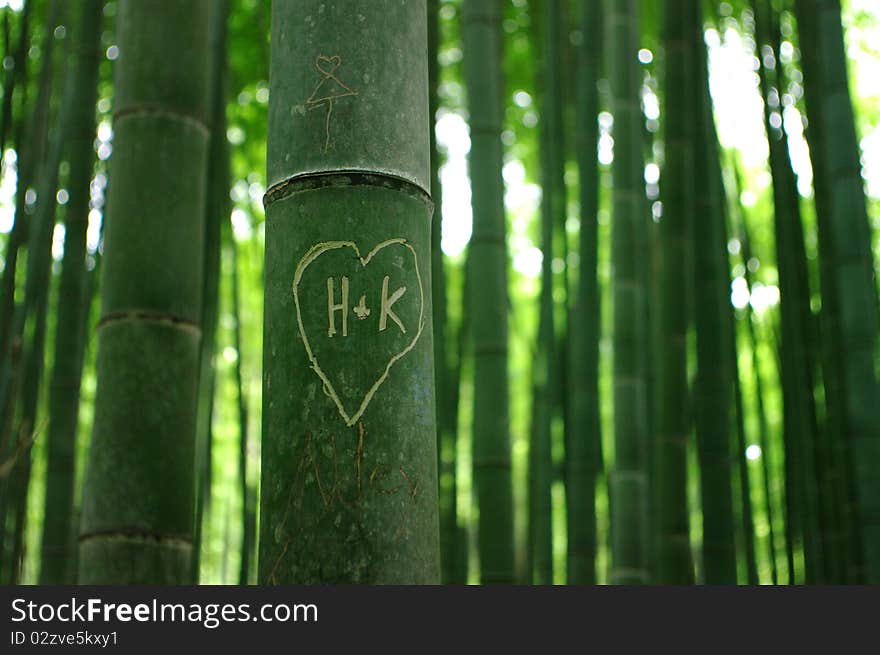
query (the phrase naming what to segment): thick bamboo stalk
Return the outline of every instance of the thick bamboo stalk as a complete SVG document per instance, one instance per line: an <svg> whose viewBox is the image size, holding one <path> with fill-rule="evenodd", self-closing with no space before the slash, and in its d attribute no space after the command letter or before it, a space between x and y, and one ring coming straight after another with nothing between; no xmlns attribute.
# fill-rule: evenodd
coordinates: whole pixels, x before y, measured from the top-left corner
<svg viewBox="0 0 880 655"><path fill-rule="evenodd" d="M536 584L553 584L553 540L551 491L554 477L552 451L554 418L561 399L561 342L556 333L557 317L554 289L556 285L552 262L564 243L564 232L559 233L564 224L565 205L563 172L563 153L561 139L561 63L559 42L561 38L561 3L557 0L542 3L540 13L534 8L539 29L533 31L539 41L542 54L542 78L538 84L541 104L540 159L540 176L542 188L540 238L542 257L539 322L533 369L533 400L528 469L529 501L528 566L531 581Z"/></svg>
<svg viewBox="0 0 880 655"><path fill-rule="evenodd" d="M614 130L612 259L614 368L613 373L615 448L614 468L609 481L611 516L611 582L619 584L649 582L647 565L648 513L647 431L644 342L641 317L645 294L643 283L641 250L649 220L645 213L643 171L640 94L641 81L637 56L640 20L638 3L634 0L621 0L609 8L608 35L608 65L615 125Z"/></svg>
<svg viewBox="0 0 880 655"><path fill-rule="evenodd" d="M830 282L826 295L836 316L832 317L840 368L842 440L851 471L857 506L857 523L861 548L854 558L856 565L848 577L875 583L880 582L880 486L876 474L880 453L880 389L874 369L874 349L877 336L877 305L870 231L861 176L860 155L849 89L840 4L837 0L798 0L795 5L799 23L810 27L814 57L804 63L805 89L809 110L820 123L810 142L818 177L823 177L827 194L823 215L819 220L828 261L824 271ZM863 560L864 572L859 570L857 559Z"/></svg>
<svg viewBox="0 0 880 655"><path fill-rule="evenodd" d="M837 354L841 351L840 308L836 290L831 213L831 181L825 173L825 155L821 145L824 141L823 128L823 106L817 91L822 68L821 51L808 45L819 42L817 17L809 6L805 13L798 8L798 39L809 47L801 47L801 64L805 78L810 81L804 99L810 120L806 133L814 175L813 180L819 250L820 287L822 302L820 317L820 342L822 353L822 382L825 404L825 418L824 427L833 458L831 477L835 489L841 538L840 550L843 555L843 577L849 582L861 582L863 574L863 568L859 526L856 514L856 494L850 445L845 426L844 397L845 384L842 360Z"/></svg>
<svg viewBox="0 0 880 655"><path fill-rule="evenodd" d="M694 222L694 138L694 111L697 88L694 78L696 72L691 60L696 34L692 27L699 4L694 0L668 0L664 2L665 104L663 115L665 126L665 163L662 182L663 214L660 222L657 255L659 266L654 353L656 370L660 378L655 386L655 447L657 527L657 581L666 584L688 584L693 582L694 574L690 545L689 512L687 493L687 449L691 426L690 399L687 362L687 334L689 319L692 260L691 234Z"/></svg>
<svg viewBox="0 0 880 655"><path fill-rule="evenodd" d="M78 15L71 34L73 62L70 83L74 93L70 97L66 146L71 175L67 185L70 194L65 221L64 253L58 296L54 362L50 387L46 482L39 580L41 584L71 583L75 580L74 558L75 544L71 542L74 495L75 455L78 427L80 388L86 340L85 321L89 308L86 283L86 236L90 206L90 187L94 165L95 109L97 99L98 69L102 53L100 42L103 14L103 0L85 0L77 5Z"/></svg>
<svg viewBox="0 0 880 655"><path fill-rule="evenodd" d="M269 117L265 289L260 581L268 584L356 582L373 583L438 583L439 561L430 261L430 222L426 2L381 0L366 5L352 1L287 0L273 3Z"/></svg>
<svg viewBox="0 0 880 655"><path fill-rule="evenodd" d="M471 146L469 158L473 209L473 230L468 251L468 274L480 283L469 286L474 365L473 467L479 517L478 540L480 556L480 576L483 583L512 583L514 578L513 535L513 511L510 452L508 374L508 311L506 229L502 172L503 158L501 138L502 100L500 3L496 0L466 0L463 11L463 30L465 77L468 99Z"/></svg>
<svg viewBox="0 0 880 655"><path fill-rule="evenodd" d="M598 283L598 241L599 173L597 153L599 100L598 81L601 71L602 6L597 0L583 0L581 16L582 41L579 51L577 118L577 156L579 172L580 200L579 274L576 294L571 316L569 379L570 385L568 435L566 446L567 566L567 579L570 584L596 584L596 481L601 469L601 441L598 378L598 350L600 334L600 295Z"/></svg>
<svg viewBox="0 0 880 655"><path fill-rule="evenodd" d="M126 0L120 2L116 19L119 53L115 78L114 153L111 167L101 291L102 309L99 323L95 422L85 481L80 537L79 581L85 583L187 583L190 579L194 502L194 455L201 312L206 173L209 133L207 123L210 64L209 29L212 3L205 0L183 4L169 0L148 3Z"/></svg>

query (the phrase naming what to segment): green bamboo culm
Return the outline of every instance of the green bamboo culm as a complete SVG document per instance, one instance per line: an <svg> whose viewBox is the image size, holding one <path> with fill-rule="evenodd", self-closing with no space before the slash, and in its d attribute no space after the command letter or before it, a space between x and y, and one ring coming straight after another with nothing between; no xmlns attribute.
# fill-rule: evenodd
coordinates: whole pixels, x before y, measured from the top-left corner
<svg viewBox="0 0 880 655"><path fill-rule="evenodd" d="M440 107L439 84L440 70L438 56L442 41L439 11L439 0L427 0L428 28L429 127L431 162L431 194L435 209L431 227L432 289L434 344L434 364L436 405L440 531L442 579L444 583L464 582L456 578L458 545L456 463L455 453L457 428L457 377L450 363L450 349L446 346L451 330L448 317L446 291L447 279L442 242L442 192L440 180L441 157L436 138L437 113Z"/></svg>
<svg viewBox="0 0 880 655"><path fill-rule="evenodd" d="M10 343L12 332L16 265L19 251L24 238L24 220L18 210L19 202L23 208L24 195L17 190L15 222L5 244L3 273L0 277L0 424L5 423L6 407L8 394ZM4 77L4 90L2 102L2 120L0 124L0 152L5 152L9 133L13 126L13 95L25 96L28 88L28 60L27 53L30 46L30 22L33 3L29 2L24 5L19 18L19 33L11 68ZM22 125L28 121L18 119L14 137L17 156L17 189L26 189L25 183L30 181L31 173L27 171L26 160L22 160L22 154L29 149L21 147ZM5 433L0 433L0 453L2 453ZM2 544L2 530L0 530L0 544ZM0 518L4 514L0 506ZM15 88L22 88L17 93ZM25 104L22 98L21 105Z"/></svg>
<svg viewBox="0 0 880 655"><path fill-rule="evenodd" d="M842 408L843 439L848 442L853 470L861 537L862 581L875 584L880 583L880 479L876 474L880 461L880 389L875 371L875 345L878 329L876 292L870 230L861 174L860 153L849 89L840 4L838 0L798 0L795 5L799 22L815 20L817 60L822 64L812 77L805 72L805 90L810 108L819 105L821 126L819 142L811 144L819 151L819 173L828 179L830 226L825 245L830 248L830 273L839 310L839 357L842 370L843 400Z"/></svg>
<svg viewBox="0 0 880 655"><path fill-rule="evenodd" d="M795 179L789 158L787 140L783 130L774 126L774 118L781 117L776 106L782 91L782 75L776 60L778 54L773 42L771 23L775 20L768 0L756 2L756 40L765 49L760 81L764 102L765 129L767 133L774 202L774 226L777 266L779 272L782 384L784 411L784 433L795 467L792 486L798 490L797 503L802 530L806 583L827 582L824 562L831 553L823 552L829 545L826 540L828 533L821 521L821 498L816 478L818 468L827 458L816 458L817 430L813 380L814 349L810 347L809 329L812 323L803 230Z"/></svg>
<svg viewBox="0 0 880 655"><path fill-rule="evenodd" d="M256 538L256 494L248 474L249 431L248 426L248 399L244 385L241 318L239 266L238 259L239 255L238 248L232 228L231 216L224 224L224 233L229 244L231 276L229 287L230 303L233 319L233 347L237 355L233 367L233 379L236 392L236 404L238 424L238 479L241 508L240 518L242 529L239 570L239 585L249 585Z"/></svg>
<svg viewBox="0 0 880 655"><path fill-rule="evenodd" d="M736 318L731 310L729 319L730 327L731 349L733 373L736 438L736 448L740 519L740 523L742 530L742 540L748 585L759 585L757 559L755 544L755 526L750 477L748 466L746 430L745 425L745 413L742 389L738 365L736 343Z"/></svg>
<svg viewBox="0 0 880 655"><path fill-rule="evenodd" d="M199 359L206 175L209 134L207 124L210 66L209 29L213 3L206 0L186 3L164 0L149 3L121 0L116 19L119 54L115 74L114 153L110 173L98 340L95 421L85 480L80 539L79 582L90 584L182 584L190 581L194 502L194 451ZM174 57L168 52L168 42L176 43Z"/></svg>
<svg viewBox="0 0 880 655"><path fill-rule="evenodd" d="M192 567L193 583L198 584L203 525L207 523L211 497L211 458L213 439L213 416L216 374L214 360L220 297L219 289L220 279L221 229L228 219L230 204L229 142L226 136L226 45L228 6L227 0L214 0L211 26L210 126L211 134L208 164L205 209L204 264L202 302L202 336L200 356L199 391L196 440L196 495Z"/></svg>
<svg viewBox="0 0 880 655"><path fill-rule="evenodd" d="M471 354L467 337L470 332L470 314L467 301L469 285L468 277L465 273L461 276L460 307L460 319L453 334L455 338L451 345L454 357L450 366L450 374L448 384L448 402L447 419L450 426L447 450L449 454L448 464L452 478L450 491L451 503L448 514L444 518L444 527L454 535L452 543L446 544L451 552L447 556L452 565L445 580L452 584L466 584L468 576L468 527L458 523L457 475L456 466L460 446L458 424L461 395L461 382L465 369L471 366Z"/></svg>
<svg viewBox="0 0 880 655"><path fill-rule="evenodd" d="M431 222L431 256L432 290L435 373L435 386L438 440L437 444L438 460L438 475L442 477L443 424L444 420L447 371L445 334L446 330L446 280L442 242L442 225L441 210L442 204L440 175L441 157L436 136L437 116L440 105L439 82L439 52L441 37L439 14L439 0L427 0L428 50L429 134L430 154L431 195L436 207L436 219ZM441 507L444 501L442 484L440 480ZM441 526L441 544L446 539Z"/></svg>
<svg viewBox="0 0 880 655"><path fill-rule="evenodd" d="M469 286L474 365L474 387L473 466L479 516L478 538L481 582L490 584L513 583L513 516L508 399L507 260L505 233L504 187L502 175L503 157L501 138L502 99L500 2L496 0L466 0L463 9L464 68L468 102L471 146L469 158L473 209L473 230L468 249L468 274L480 283Z"/></svg>
<svg viewBox="0 0 880 655"><path fill-rule="evenodd" d="M753 378L752 383L754 391L752 401L745 406L751 406L756 422L751 441L759 446L761 455L760 460L762 495L762 508L766 518L767 528L767 555L769 562L772 585L777 585L780 581L777 559L778 532L775 505L774 483L771 478L771 471L775 471L773 466L774 456L771 450L770 428L764 403L764 392L765 388L761 368L761 359L758 351L759 343L755 328L756 316L752 306L748 304L745 309L745 315L742 319L745 328ZM733 187L728 197L731 208L731 229L741 247L741 260L744 264L743 275L750 293L754 288L752 273L748 265L752 258L750 233L746 211L740 200L740 192L743 188L741 166L736 156L730 156L729 163Z"/></svg>
<svg viewBox="0 0 880 655"><path fill-rule="evenodd" d="M5 57L10 57L12 66L5 69L3 79L4 92L0 109L0 152L5 152L9 133L13 126L13 99L17 85L26 88L27 84L27 52L29 48L29 35L30 15L34 3L25 3L18 18L19 29L16 42L13 47L9 25L10 16L14 13L10 11L5 12L4 21Z"/></svg>
<svg viewBox="0 0 880 655"><path fill-rule="evenodd" d="M85 0L77 5L78 14L71 33L72 65L69 123L66 145L70 176L67 186L70 195L65 220L64 253L58 295L54 364L50 385L46 481L39 579L41 584L72 583L75 578L74 560L75 546L71 539L74 496L75 453L79 411L79 394L86 340L85 329L87 312L86 237L90 207L90 186L95 159L95 107L97 100L98 71L102 52L100 41L103 13L103 0Z"/></svg>
<svg viewBox="0 0 880 655"><path fill-rule="evenodd" d="M782 536L777 533L777 513L775 507L775 497L771 475L776 469L774 455L771 450L770 429L764 404L764 385L758 348L759 344L754 325L756 318L750 304L746 321L751 355L751 364L754 374L754 400L758 421L758 444L761 450L761 465L765 505L764 509L768 528L768 553L771 569L771 583L775 585L780 582L777 560L777 540ZM793 569L788 558L789 550L786 545L786 572L789 583L793 580ZM744 261L748 262L752 258L747 255L747 239L744 235L741 241ZM753 285L749 281L748 288L753 289ZM747 282L749 277L747 272Z"/></svg>
<svg viewBox="0 0 880 655"><path fill-rule="evenodd" d="M22 362L20 398L15 436L18 443L32 443L44 426L37 423L44 364L52 259L52 243L57 210L56 194L64 145L69 127L70 99L74 91L70 83L65 84L63 77L58 76L55 85L63 90L60 106L56 115L57 125L49 134L47 155L39 164L36 210L27 224L27 252L24 302L16 308L14 322L14 336L21 340L24 356ZM24 554L24 544L32 459L32 450L26 446L18 455L15 467L11 474L9 500L12 513L12 533L9 582L18 583ZM38 103L49 102L53 77L52 70L57 57L52 46L55 28L64 18L62 5L57 0L49 4L44 45L44 70L41 75Z"/></svg>
<svg viewBox="0 0 880 655"><path fill-rule="evenodd" d="M822 386L824 391L825 411L824 427L832 455L832 475L841 539L840 549L843 560L843 575L847 582L860 583L863 579L863 558L856 506L856 492L853 472L852 449L846 427L844 364L840 356L842 338L840 313L841 305L834 273L834 247L831 198L832 180L823 174L813 175L814 202L819 250L819 271L822 306L820 314L820 326L822 353ZM823 99L819 94L824 63L819 48L801 47L800 52L805 88L804 99L809 120L806 135L810 148L810 159L814 171L827 171L824 141ZM819 19L810 5L796 4L797 16L797 32L800 43L819 43ZM823 489L823 500L827 492Z"/></svg>
<svg viewBox="0 0 880 655"><path fill-rule="evenodd" d="M259 576L262 584L354 583L438 583L440 578L439 559L431 291L427 34L425 1L376 0L367 7L352 0L278 0L272 7L266 239L263 394L263 428Z"/></svg>
<svg viewBox="0 0 880 655"><path fill-rule="evenodd" d="M542 56L542 77L538 84L541 96L540 167L542 189L540 227L542 258L539 321L533 368L533 399L528 469L528 569L530 581L535 584L553 584L553 570L552 488L554 476L552 451L554 419L560 398L560 362L556 330L553 259L562 244L558 226L564 222L565 208L559 123L561 95L560 48L560 14L562 6L559 0L547 0L540 13L540 30L535 31L540 40Z"/></svg>
<svg viewBox="0 0 880 655"><path fill-rule="evenodd" d="M570 388L569 413L569 436L566 443L567 578L568 584L596 584L596 483L601 467L601 440L598 380L599 373L600 301L598 278L598 239L599 173L597 153L599 100L598 81L601 71L602 6L600 0L582 0L581 27L584 36L578 51L579 59L577 117L580 223L579 247L580 263L576 294L571 317L569 376Z"/></svg>
<svg viewBox="0 0 880 655"><path fill-rule="evenodd" d="M722 188L712 106L709 90L707 52L703 44L703 12L697 11L691 27L697 35L691 63L696 71L697 90L694 96L695 123L698 131L695 145L694 168L696 214L693 229L694 264L694 320L697 337L697 369L694 385L694 412L698 458L700 466L700 490L703 521L702 553L705 582L711 584L737 584L731 448L731 408L733 401L732 367L730 361L729 302L724 283L727 278L727 252L723 237Z"/></svg>
<svg viewBox="0 0 880 655"><path fill-rule="evenodd" d="M822 381L825 409L824 431L832 454L832 474L841 537L840 550L844 561L842 573L847 582L860 583L863 579L863 557L856 505L856 493L853 469L852 450L846 427L844 361L838 354L841 350L841 308L836 282L831 195L832 181L826 172L827 168L824 141L823 100L819 92L824 64L821 50L814 47L801 47L801 65L806 85L804 97L809 123L806 133L814 175L813 180L819 255L820 286L822 302L820 321L822 356ZM798 37L802 43L819 43L819 19L810 5L796 5ZM830 495L823 489L823 500Z"/></svg>
<svg viewBox="0 0 880 655"><path fill-rule="evenodd" d="M735 445L739 519L740 534L746 572L746 580L749 585L759 585L759 580L755 540L755 526L752 496L752 489L747 452L746 418L738 356L738 320L732 304L728 302L723 305L726 322L726 334L728 341L734 409L733 424L735 431ZM734 215L730 207L729 196L727 192L727 180L718 147L712 150L713 159L712 170L717 173L719 188L722 192L721 219L719 234L722 257L720 268L718 296L723 297L728 294L732 284L730 262L728 250Z"/></svg>
<svg viewBox="0 0 880 655"><path fill-rule="evenodd" d="M639 3L635 0L621 0L608 8L608 65L614 120L614 138L612 232L613 347L614 351L613 379L615 447L614 466L609 482L611 514L611 582L615 584L644 584L650 580L647 566L648 516L648 486L646 454L647 438L644 345L641 329L645 290L643 286L641 247L647 225L644 197L640 94L641 80L637 56L640 30Z"/></svg>
<svg viewBox="0 0 880 655"><path fill-rule="evenodd" d="M41 66L37 83L37 95L34 102L28 103L23 99L21 103L28 115L27 119L21 120L15 134L17 179L14 221L6 246L0 293L0 427L0 459L7 461L14 457L20 441L15 421L17 414L16 410L22 386L23 334L24 304L15 302L19 251L25 251L34 220L26 218L26 189L34 186L46 155L50 101L52 93L53 63L51 52L54 45L53 30L47 25L57 19L57 4L49 3L43 7L46 24L43 28ZM17 466L0 481L0 579L10 582L13 567L10 563L15 542L15 525L18 520L16 493L18 470L22 467ZM22 16L23 28L27 27L29 20L28 3ZM21 80L23 93L28 91L27 79ZM21 63L24 67L29 58L25 57Z"/></svg>
<svg viewBox="0 0 880 655"><path fill-rule="evenodd" d="M541 210L549 212L553 225L553 238L551 260L565 265L551 266L553 274L554 331L555 338L553 372L550 384L552 423L551 444L566 443L566 425L569 417L566 412L568 400L566 393L568 374L568 335L571 316L569 305L570 300L568 254L569 248L566 224L568 216L568 202L565 178L566 152L566 125L567 97L564 85L570 80L566 75L568 51L565 45L569 19L567 3L562 0L549 0L541 3L542 11L535 19L539 27L538 41L541 66L538 96L540 103L540 152L542 200L547 196ZM557 461L553 460L552 482L559 480Z"/></svg>
<svg viewBox="0 0 880 655"><path fill-rule="evenodd" d="M665 163L662 182L663 212L660 223L657 254L659 270L654 351L659 379L655 387L655 450L657 530L656 578L661 584L691 584L695 577L690 545L689 511L687 493L687 449L691 425L688 381L687 334L690 311L691 270L693 258L691 233L695 218L693 197L694 127L695 70L691 60L696 35L692 27L699 5L696 0L665 0L663 5L666 100L663 114L665 130Z"/></svg>

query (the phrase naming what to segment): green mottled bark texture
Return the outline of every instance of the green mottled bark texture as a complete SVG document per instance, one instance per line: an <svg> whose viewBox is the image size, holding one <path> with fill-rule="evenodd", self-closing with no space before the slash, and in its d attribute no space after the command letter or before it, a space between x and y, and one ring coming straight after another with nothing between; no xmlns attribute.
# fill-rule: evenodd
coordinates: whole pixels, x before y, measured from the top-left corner
<svg viewBox="0 0 880 655"><path fill-rule="evenodd" d="M85 0L77 5L78 15L71 34L73 62L70 82L73 92L69 99L66 146L71 175L67 185L70 194L65 221L64 255L58 293L54 364L50 386L47 468L39 580L41 584L71 583L76 574L72 566L74 546L71 542L71 523L74 505L75 448L78 424L79 394L85 346L85 316L88 311L85 262L86 252L86 236L90 206L90 186L95 158L93 143L95 136L95 106L97 99L98 67L101 57L102 0Z"/></svg>
<svg viewBox="0 0 880 655"><path fill-rule="evenodd" d="M496 0L466 0L463 10L464 69L468 100L471 146L469 158L473 211L473 230L468 251L469 276L480 283L470 285L470 303L474 366L473 466L479 516L478 542L480 557L480 576L483 583L513 583L513 513L509 427L507 294L507 256L505 234L504 185L502 175L503 158L501 138L502 99L500 2Z"/></svg>
<svg viewBox="0 0 880 655"><path fill-rule="evenodd" d="M110 173L98 343L95 421L85 480L80 539L79 582L94 584L140 583L177 584L189 582L194 504L194 448L199 360L206 174L209 133L206 124L210 67L209 38L212 3L206 0L182 4L171 0L143 3L136 0L120 2L116 22L119 52L115 75L114 153Z"/></svg>
<svg viewBox="0 0 880 655"><path fill-rule="evenodd" d="M695 70L691 60L696 32L691 27L699 6L697 0L664 0L665 106L665 163L662 182L663 214L660 222L657 254L659 271L654 350L658 380L655 386L655 453L657 529L656 576L660 584L688 584L693 582L694 574L690 545L687 487L687 447L691 424L687 361L687 333L689 321L692 255L691 231L694 221L693 179Z"/></svg>
<svg viewBox="0 0 880 655"><path fill-rule="evenodd" d="M366 5L349 0L290 0L273 2L269 121L265 288L260 568L261 583L439 583L439 555L432 331L426 9L425 1L381 0Z"/></svg>
<svg viewBox="0 0 880 655"><path fill-rule="evenodd" d="M571 316L569 375L570 387L568 437L566 444L567 568L567 581L571 584L596 584L596 479L601 467L598 351L600 332L600 296L598 284L598 240L599 172L597 154L599 101L598 80L600 75L602 20L601 3L597 0L583 0L581 15L581 28L584 35L579 51L577 119L577 154L579 173L580 207L580 235L579 242L580 264L577 290Z"/></svg>
<svg viewBox="0 0 880 655"><path fill-rule="evenodd" d="M646 436L645 357L642 330L644 299L641 247L647 226L644 197L640 95L641 79L637 57L640 30L639 3L635 0L621 0L608 8L608 67L614 119L614 160L612 168L614 183L612 215L612 246L613 342L614 356L613 373L615 461L609 484L611 515L611 583L636 584L648 582L647 557L648 486L646 456Z"/></svg>

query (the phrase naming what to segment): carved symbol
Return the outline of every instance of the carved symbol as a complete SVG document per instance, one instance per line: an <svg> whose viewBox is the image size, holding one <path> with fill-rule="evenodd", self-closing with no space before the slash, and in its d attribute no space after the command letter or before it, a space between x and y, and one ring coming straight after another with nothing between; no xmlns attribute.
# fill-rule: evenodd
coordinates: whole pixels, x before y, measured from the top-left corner
<svg viewBox="0 0 880 655"><path fill-rule="evenodd" d="M423 329L424 299L423 287L418 265L416 252L404 238L395 238L384 241L373 248L366 256L362 256L356 243L352 241L332 241L315 244L301 259L296 269L292 286L295 304L298 328L312 368L324 384L327 394L333 401L347 426L352 426L359 420L377 391L388 377L392 366L415 347ZM394 245L399 245L407 249L412 254L419 295L419 315L417 332L404 348L392 356L385 365L381 374L367 391L355 413L351 416L344 406L331 381L320 365L314 353L303 323L299 291L299 285L308 266L324 253L343 248L352 248L360 265L365 268L376 254L385 248ZM392 319L405 334L406 332L403 324L390 308L403 295L407 287L401 287L388 297L388 276L383 281L382 304L382 317ZM330 277L327 282L329 323L330 329L336 332L334 318L336 311L341 311L344 317L346 313L348 287L347 278L343 277L341 283L343 299L343 305L337 305L333 298L333 283ZM362 295L360 303L368 315L369 311L366 307L365 297ZM344 337L348 325L343 318L342 327ZM353 311L361 318L357 306ZM332 336L328 329L328 336Z"/></svg>
<svg viewBox="0 0 880 655"><path fill-rule="evenodd" d="M364 320L370 315L371 311L370 309L366 307L366 295L361 295L359 303L353 310L359 320Z"/></svg>
<svg viewBox="0 0 880 655"><path fill-rule="evenodd" d="M317 55L314 66L316 70L322 77L317 83L311 94L305 103L308 110L326 106L324 153L328 151L330 143L330 122L334 101L344 97L357 96L357 92L341 81L335 74L341 63L341 56L337 56Z"/></svg>

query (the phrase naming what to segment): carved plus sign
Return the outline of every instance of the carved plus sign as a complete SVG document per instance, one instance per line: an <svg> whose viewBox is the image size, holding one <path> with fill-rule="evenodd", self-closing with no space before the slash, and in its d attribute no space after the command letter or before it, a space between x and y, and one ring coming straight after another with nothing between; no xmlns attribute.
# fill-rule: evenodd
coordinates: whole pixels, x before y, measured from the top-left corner
<svg viewBox="0 0 880 655"><path fill-rule="evenodd" d="M353 310L359 320L364 320L370 315L371 311L366 305L366 296L362 295L357 306L353 308Z"/></svg>

